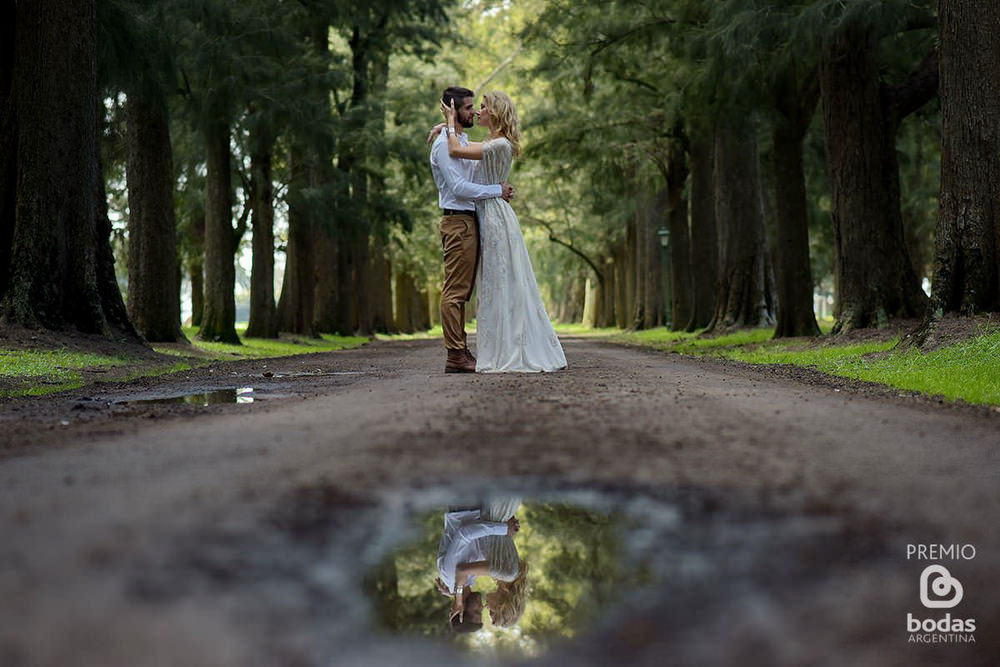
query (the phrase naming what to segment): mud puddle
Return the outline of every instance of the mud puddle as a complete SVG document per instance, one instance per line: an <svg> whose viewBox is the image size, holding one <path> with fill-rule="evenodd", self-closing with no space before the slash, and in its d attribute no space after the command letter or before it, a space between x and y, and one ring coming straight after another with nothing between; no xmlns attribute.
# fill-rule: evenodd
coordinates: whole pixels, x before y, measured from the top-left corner
<svg viewBox="0 0 1000 667"><path fill-rule="evenodd" d="M539 664L563 664L569 659L602 664L590 652L597 651L613 661L628 660L672 642L715 645L719 637L696 632L739 608L766 614L778 598L799 598L848 572L884 570L894 530L869 519L824 515L787 515L748 505L726 506L706 491L688 488L641 492L574 489L546 490L542 483L503 489L484 502L461 490L424 490L384 497L379 503L355 497L329 486L303 487L253 524L215 526L184 542L165 564L143 566L132 587L134 596L151 604L168 604L203 595L208 599L227 599L267 659L306 664L389 664L405 658L411 664L529 661ZM462 556L490 562L491 575L479 574L469 587L487 608L466 607L471 623L456 630L449 619L453 599L443 594L441 557L446 554L448 527L504 517L494 512L497 502L507 502L520 525L515 534L499 536L501 520L492 522L495 537L511 544L466 549Z"/></svg>
<svg viewBox="0 0 1000 667"><path fill-rule="evenodd" d="M217 389L179 393L158 394L150 396L147 391L140 395L149 397L143 398L135 398L129 397L116 399L113 403L122 405L141 406L170 405L190 405L207 407L211 405L234 404L251 404L257 401L287 397L291 394L284 394L257 387L228 387Z"/></svg>
<svg viewBox="0 0 1000 667"><path fill-rule="evenodd" d="M206 406L220 404L248 404L254 402L255 392L254 387L233 387L201 392L194 392L176 395L142 399L127 399L116 402L133 405L185 404Z"/></svg>

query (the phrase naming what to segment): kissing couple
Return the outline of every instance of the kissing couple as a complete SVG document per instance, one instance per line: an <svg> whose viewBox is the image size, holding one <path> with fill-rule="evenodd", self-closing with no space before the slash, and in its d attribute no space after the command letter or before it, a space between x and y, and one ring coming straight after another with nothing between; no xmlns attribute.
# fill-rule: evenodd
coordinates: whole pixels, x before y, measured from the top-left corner
<svg viewBox="0 0 1000 667"><path fill-rule="evenodd" d="M487 372L547 372L566 368L566 358L543 305L517 217L510 203L515 189L507 182L514 157L520 154L520 129L514 102L501 91L486 92L477 111L474 92L464 87L448 87L443 94L440 105L446 121L432 129L430 162L442 212L440 228L445 271L441 302L441 319L447 356L445 373ZM477 284L477 359L468 348L465 327L465 306ZM471 142L465 130L472 127L477 119L490 132L484 142Z"/></svg>

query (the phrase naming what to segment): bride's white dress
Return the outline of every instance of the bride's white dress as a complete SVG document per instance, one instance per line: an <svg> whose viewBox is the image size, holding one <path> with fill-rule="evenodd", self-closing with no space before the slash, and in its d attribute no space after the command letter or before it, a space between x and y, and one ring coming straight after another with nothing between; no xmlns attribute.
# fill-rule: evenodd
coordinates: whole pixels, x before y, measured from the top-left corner
<svg viewBox="0 0 1000 667"><path fill-rule="evenodd" d="M564 353L541 300L533 270L516 215L507 201L497 198L476 201L480 227L481 256L477 276L477 372L539 372L563 369L567 365ZM512 162L512 146L505 138L484 142L482 159L476 169L475 181L482 184L498 184L507 180Z"/></svg>

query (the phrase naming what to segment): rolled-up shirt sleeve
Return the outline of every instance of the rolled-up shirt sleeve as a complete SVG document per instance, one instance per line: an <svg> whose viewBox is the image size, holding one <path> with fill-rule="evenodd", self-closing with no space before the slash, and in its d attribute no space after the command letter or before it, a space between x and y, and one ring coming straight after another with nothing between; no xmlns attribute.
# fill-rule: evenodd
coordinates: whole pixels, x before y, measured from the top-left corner
<svg viewBox="0 0 1000 667"><path fill-rule="evenodd" d="M458 533L460 537L468 541L472 541L490 535L506 535L508 530L507 523L503 522L481 521L471 521L463 524L459 529Z"/></svg>
<svg viewBox="0 0 1000 667"><path fill-rule="evenodd" d="M450 591L454 592L456 567L461 564L463 556L468 554L468 545L476 540L489 535L506 535L508 530L507 522L498 522L474 520L463 523L458 529L438 561L439 573L443 582Z"/></svg>
<svg viewBox="0 0 1000 667"><path fill-rule="evenodd" d="M447 141L436 141L433 148L435 162L444 180L446 186L454 198L469 200L487 199L500 197L502 193L502 186L498 184L485 185L475 183L466 179L461 172L457 160L451 157L448 151Z"/></svg>

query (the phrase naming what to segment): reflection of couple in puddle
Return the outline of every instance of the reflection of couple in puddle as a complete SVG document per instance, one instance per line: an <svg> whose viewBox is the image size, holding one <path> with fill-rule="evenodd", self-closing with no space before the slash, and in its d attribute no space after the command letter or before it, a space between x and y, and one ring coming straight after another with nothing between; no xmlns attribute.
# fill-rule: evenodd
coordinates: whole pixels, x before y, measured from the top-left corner
<svg viewBox="0 0 1000 667"><path fill-rule="evenodd" d="M439 592L453 599L450 615L451 626L457 632L475 632L481 628L483 606L488 607L493 625L509 628L519 620L524 611L526 599L528 563L520 559L512 537L521 528L515 514L521 503L520 498L502 498L486 502L475 508L453 508L444 515L444 530L438 549L437 566L440 575L435 584ZM477 578L487 576L496 581L497 589L485 595L485 604L482 593L470 590Z"/></svg>

